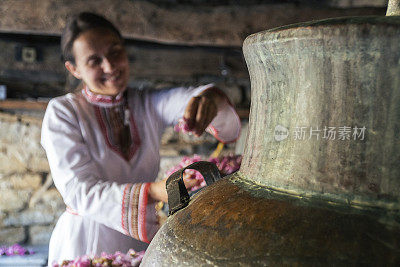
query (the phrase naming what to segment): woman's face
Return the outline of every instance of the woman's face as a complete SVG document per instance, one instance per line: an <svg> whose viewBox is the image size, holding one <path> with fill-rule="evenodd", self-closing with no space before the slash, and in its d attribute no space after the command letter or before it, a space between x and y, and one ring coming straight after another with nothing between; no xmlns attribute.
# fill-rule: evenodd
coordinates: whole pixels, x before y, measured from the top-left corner
<svg viewBox="0 0 400 267"><path fill-rule="evenodd" d="M92 92L104 95L115 96L126 89L129 77L129 65L127 55L121 39L115 33L108 29L100 28L94 28L86 31L80 34L73 44L72 50L75 60L75 64L68 61L65 64L68 70L77 78L83 80L88 87Z"/></svg>

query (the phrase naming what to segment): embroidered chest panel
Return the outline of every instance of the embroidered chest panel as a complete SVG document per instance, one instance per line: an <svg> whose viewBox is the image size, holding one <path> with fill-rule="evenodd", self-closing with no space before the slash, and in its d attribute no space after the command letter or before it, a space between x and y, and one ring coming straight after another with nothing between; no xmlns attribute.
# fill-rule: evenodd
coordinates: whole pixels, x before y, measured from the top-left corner
<svg viewBox="0 0 400 267"><path fill-rule="evenodd" d="M118 105L120 106L107 108L105 107L93 106L96 116L96 118L101 129L103 136L105 139L107 146L126 160L129 161L134 155L139 147L141 143L138 130L132 114L129 113L129 117L130 118L126 119L126 110L124 109L124 105ZM130 123L126 123L127 120Z"/></svg>
<svg viewBox="0 0 400 267"><path fill-rule="evenodd" d="M84 97L93 107L95 116L103 136L108 147L127 161L129 161L134 155L140 146L141 142L139 134L133 115L130 111L127 101L127 92L122 92L114 97L103 95L95 94L92 92L85 86L81 92Z"/></svg>

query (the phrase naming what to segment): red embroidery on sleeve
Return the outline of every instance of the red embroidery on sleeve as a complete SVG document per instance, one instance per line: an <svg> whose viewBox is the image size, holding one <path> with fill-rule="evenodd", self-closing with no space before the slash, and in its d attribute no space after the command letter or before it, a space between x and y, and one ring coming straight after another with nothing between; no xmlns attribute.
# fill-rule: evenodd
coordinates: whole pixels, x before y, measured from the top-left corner
<svg viewBox="0 0 400 267"><path fill-rule="evenodd" d="M138 231L140 240L144 242L149 243L148 236L147 238L146 223L146 213L148 198L148 189L150 185L150 183L146 183L144 184L143 184L141 189L139 201L138 224Z"/></svg>
<svg viewBox="0 0 400 267"><path fill-rule="evenodd" d="M127 184L124 189L123 193L122 202L121 219L121 223L123 230L126 235L129 235L128 226L127 216L128 214L130 190L132 186L132 184Z"/></svg>

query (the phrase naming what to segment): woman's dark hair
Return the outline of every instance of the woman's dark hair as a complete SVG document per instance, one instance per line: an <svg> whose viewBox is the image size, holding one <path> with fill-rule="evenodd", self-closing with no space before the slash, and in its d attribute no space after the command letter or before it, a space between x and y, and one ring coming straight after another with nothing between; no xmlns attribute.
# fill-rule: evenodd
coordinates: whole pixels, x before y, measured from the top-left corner
<svg viewBox="0 0 400 267"><path fill-rule="evenodd" d="M70 61L75 64L75 60L72 51L73 43L82 32L92 29L97 28L101 28L108 29L117 34L120 39L123 40L122 36L116 27L109 21L103 17L94 13L86 12L82 12L70 18L67 23L62 34L61 39L61 47L63 59L65 61Z"/></svg>

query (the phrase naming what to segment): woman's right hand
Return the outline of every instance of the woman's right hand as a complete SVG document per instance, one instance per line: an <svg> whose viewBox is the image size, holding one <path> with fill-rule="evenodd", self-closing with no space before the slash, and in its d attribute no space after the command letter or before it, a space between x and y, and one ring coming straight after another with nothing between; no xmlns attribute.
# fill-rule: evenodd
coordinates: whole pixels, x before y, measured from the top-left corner
<svg viewBox="0 0 400 267"><path fill-rule="evenodd" d="M169 178L165 178L165 179L151 183L149 188L149 192L148 192L150 197L157 201L162 201L166 203L168 202L168 195L166 189L166 180ZM196 179L191 178L191 175L184 173L183 182L184 180L185 185L188 190L195 186L199 185L200 181Z"/></svg>

